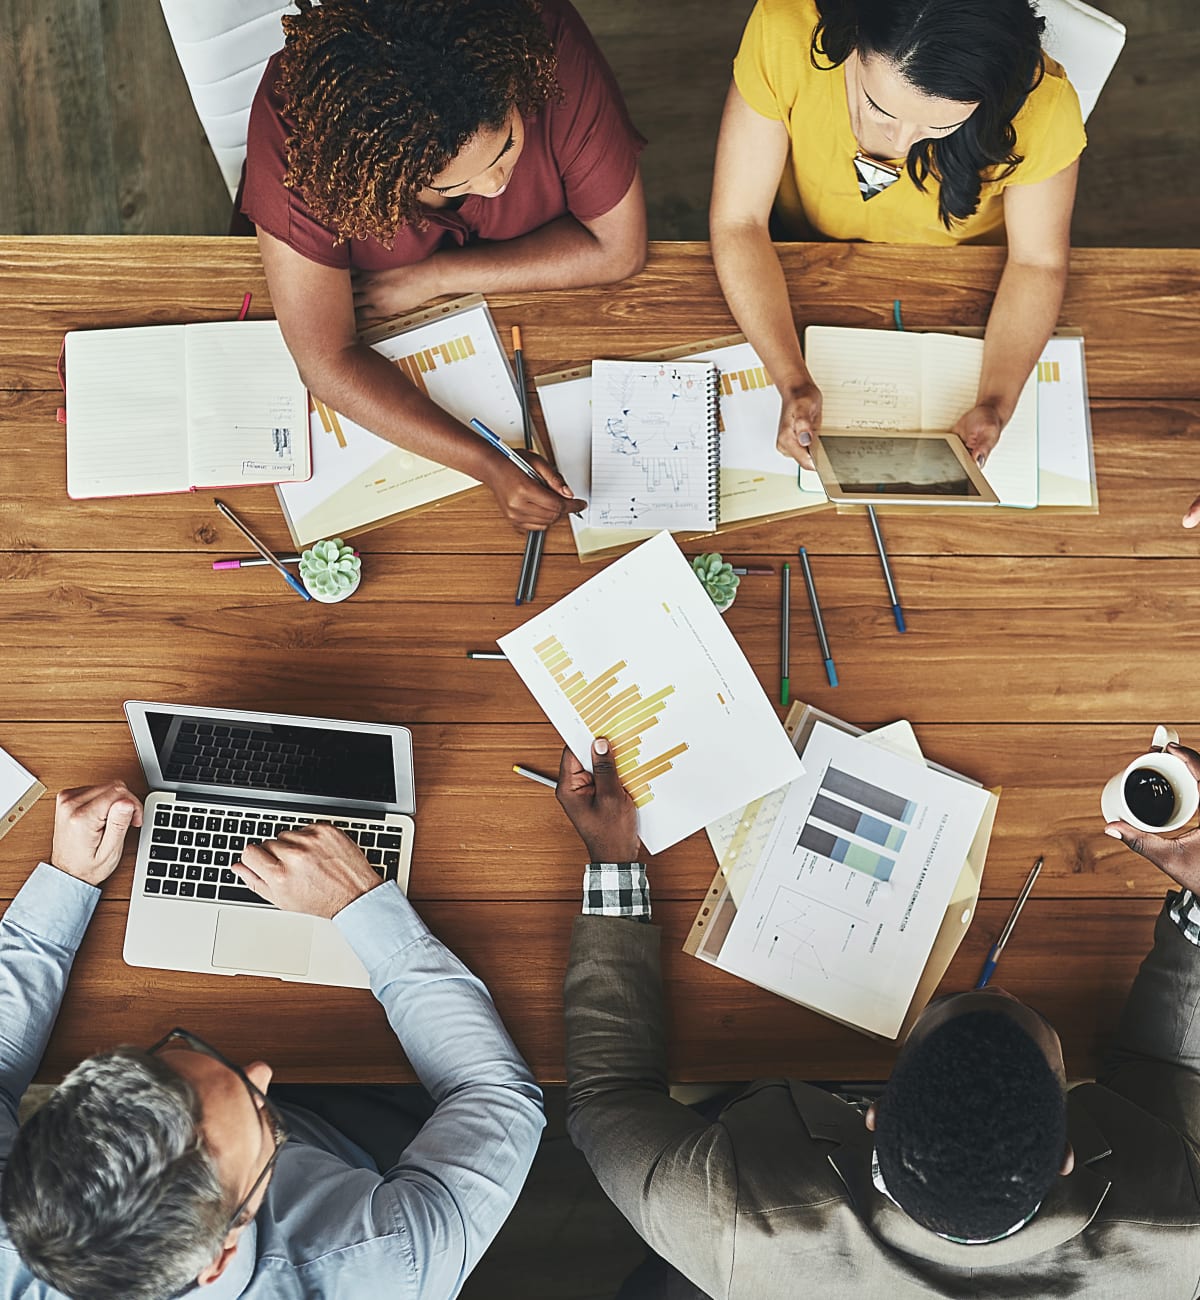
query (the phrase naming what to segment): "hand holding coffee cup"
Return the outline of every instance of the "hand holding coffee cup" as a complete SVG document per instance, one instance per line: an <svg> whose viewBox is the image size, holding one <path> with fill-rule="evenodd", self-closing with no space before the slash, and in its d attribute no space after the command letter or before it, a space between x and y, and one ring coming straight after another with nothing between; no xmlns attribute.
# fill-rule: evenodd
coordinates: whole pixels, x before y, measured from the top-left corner
<svg viewBox="0 0 1200 1300"><path fill-rule="evenodd" d="M1154 744L1163 748L1137 758L1108 782L1102 795L1102 810L1108 822L1104 833L1119 839L1186 888L1200 892L1200 829L1194 829L1171 840L1163 832L1180 829L1195 815L1200 804L1200 754L1178 744L1176 734L1160 727L1155 731Z"/></svg>

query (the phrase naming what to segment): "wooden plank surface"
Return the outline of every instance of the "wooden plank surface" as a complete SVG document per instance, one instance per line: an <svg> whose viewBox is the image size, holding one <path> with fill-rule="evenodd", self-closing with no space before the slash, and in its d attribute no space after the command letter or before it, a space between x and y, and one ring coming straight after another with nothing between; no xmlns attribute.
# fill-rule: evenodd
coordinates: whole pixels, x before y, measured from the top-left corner
<svg viewBox="0 0 1200 1300"><path fill-rule="evenodd" d="M0 238L0 274L12 287L0 324L0 388L58 390L54 365L67 329L234 318L246 291L254 292L253 318L271 314L255 242L214 238L129 237L109 239ZM1086 333L1091 394L1097 398L1200 398L1200 358L1194 345L1196 320L1200 315L1200 250L1076 250L1060 324ZM599 356L627 356L727 334L735 328L719 290L706 243L653 244L643 273L614 287L493 296L490 301L502 334L515 322L523 327L529 374L546 373ZM791 244L779 246L798 325L818 323L892 328L892 300L900 298L908 328L984 324L1002 266L1003 249L966 247L951 250L860 245Z"/></svg>
<svg viewBox="0 0 1200 1300"><path fill-rule="evenodd" d="M353 600L336 608L305 606L266 570L213 573L211 559L245 550L204 494L88 503L67 501L54 362L66 328L229 317L250 288L256 315L270 314L255 247L244 240L0 240L0 600L0 741L53 788L120 775L142 789L120 703L133 697L400 721L415 728L419 820L411 892L423 915L485 977L541 1078L561 1079L561 980L583 853L550 793L510 774L513 760L553 773L560 743L508 666L465 659L598 570L578 563L564 526L552 533L534 610L510 603L521 539L501 524L484 492L363 537L367 576ZM1192 340L1200 290L1200 254L1106 251L1079 254L1063 322L1086 327L1102 510L1094 516L1026 512L887 516L884 526L911 632L895 633L869 532L861 516L826 513L735 532L719 542L725 553L778 566L802 541L810 548L842 687L826 687L806 606L793 601L792 691L864 727L909 716L930 755L1004 790L980 910L945 987L969 983L1036 854L1048 863L1008 956L1003 978L1064 1028L1071 1072L1091 1069L1147 941L1166 883L1153 868L1102 834L1097 798L1105 779L1143 748L1156 721L1198 727L1196 536L1179 528L1179 515L1200 485L1191 453L1200 419L1200 375ZM286 1078L404 1078L406 1069L373 1001L349 991L130 970L119 958L132 867L130 855L110 884L82 953L45 1069L48 1076L114 1038L150 1039L168 1020L213 1032L228 1050L266 1054ZM883 1076L891 1051L687 958L679 950L715 868L706 840L696 835L652 864L653 891L664 926L673 1073L681 1079L719 1079L782 1071L823 1078ZM722 333L730 328L704 245L656 246L647 273L619 289L506 298L493 302L498 324L523 323L533 372ZM793 246L782 250L799 318L888 326L892 297L902 295L909 325L982 320L1000 264L995 250L921 251ZM778 683L778 579L747 579L727 619L772 699ZM47 797L0 845L0 900L9 900L48 845L53 801ZM237 505L271 544L289 544L271 492L245 490Z"/></svg>

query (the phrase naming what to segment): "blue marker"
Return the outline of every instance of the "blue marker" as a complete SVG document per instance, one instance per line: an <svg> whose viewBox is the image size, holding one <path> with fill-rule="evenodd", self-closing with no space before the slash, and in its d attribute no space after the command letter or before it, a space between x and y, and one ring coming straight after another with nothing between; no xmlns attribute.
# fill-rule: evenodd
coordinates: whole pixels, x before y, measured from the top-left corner
<svg viewBox="0 0 1200 1300"><path fill-rule="evenodd" d="M879 556L896 626L901 633L906 631L905 619L898 598L874 507L868 503L867 512Z"/></svg>
<svg viewBox="0 0 1200 1300"><path fill-rule="evenodd" d="M836 688L839 684L836 670L826 634L806 548L799 547L799 556L812 614L829 685Z"/></svg>
<svg viewBox="0 0 1200 1300"><path fill-rule="evenodd" d="M991 948L975 988L980 989L986 987L1011 934L1017 920L1043 865L1043 859L1040 855L1034 865L1006 923L997 942Z"/></svg>
<svg viewBox="0 0 1200 1300"><path fill-rule="evenodd" d="M486 442L503 455L532 479L543 486L547 486L539 474L508 446L492 431L478 419L472 418L469 422L471 428L484 438Z"/></svg>

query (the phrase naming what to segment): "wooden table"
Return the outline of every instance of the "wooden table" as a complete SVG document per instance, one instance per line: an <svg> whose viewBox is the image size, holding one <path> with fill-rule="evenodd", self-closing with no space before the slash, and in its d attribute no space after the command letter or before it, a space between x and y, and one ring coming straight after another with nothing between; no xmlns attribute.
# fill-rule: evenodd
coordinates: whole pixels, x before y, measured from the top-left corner
<svg viewBox="0 0 1200 1300"><path fill-rule="evenodd" d="M414 728L419 806L410 896L434 930L485 979L507 1024L541 1080L562 1080L561 984L584 853L549 793L510 774L513 760L553 771L558 740L507 665L464 659L595 571L578 564L565 525L551 532L534 609L511 605L522 547L482 490L362 538L366 579L353 600L335 608L301 605L265 570L213 573L209 560L246 551L205 494L73 503L67 499L55 361L66 329L231 318L250 289L254 316L270 315L269 295L252 240L127 238L0 239L0 663L0 742L54 789L117 776L144 790L120 704L130 697L402 722ZM1036 854L1047 864L1003 961L1002 982L1055 1021L1074 1076L1092 1070L1149 938L1166 880L1102 831L1097 797L1105 779L1144 747L1159 720L1199 738L1200 598L1197 536L1178 525L1200 482L1195 450L1200 423L1200 251L1089 250L1076 252L1061 324L1086 332L1101 504L1099 517L1023 513L888 517L887 540L910 631L896 634L866 521L828 513L737 531L721 547L749 563L781 563L803 542L812 554L842 685L828 689L802 600L792 623L792 692L865 727L907 716L929 755L1004 789L977 917L945 981L949 990L970 984ZM96 909L42 1071L53 1079L84 1055L119 1041L147 1042L181 1022L241 1060L262 1056L286 1079L387 1081L412 1077L375 1001L364 992L126 968L120 955L133 860L128 853ZM651 865L669 1003L671 1074L682 1081L788 1073L815 1079L883 1078L895 1052L681 954L680 947L715 867L705 839L696 835ZM530 373L714 337L733 330L704 244L655 244L645 273L617 288L492 298L497 325L522 324ZM910 327L984 322L1001 265L1002 252L798 245L781 249L798 321L888 327L896 296ZM778 680L778 580L747 578L727 620L774 699ZM0 899L10 900L49 843L53 803L47 796L0 844ZM236 507L271 545L290 545L271 491L240 491Z"/></svg>

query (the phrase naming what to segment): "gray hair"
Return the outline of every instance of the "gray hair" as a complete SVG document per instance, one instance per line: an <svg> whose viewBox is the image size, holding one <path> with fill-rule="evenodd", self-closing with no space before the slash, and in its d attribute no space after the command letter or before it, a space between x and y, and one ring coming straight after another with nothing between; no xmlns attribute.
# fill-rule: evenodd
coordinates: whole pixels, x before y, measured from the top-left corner
<svg viewBox="0 0 1200 1300"><path fill-rule="evenodd" d="M187 1288L220 1251L232 1207L201 1137L199 1099L189 1082L154 1057L138 1049L120 1048L86 1060L68 1075L54 1095L20 1128L0 1185L0 1209L17 1250L34 1275L76 1300L162 1300Z"/></svg>

